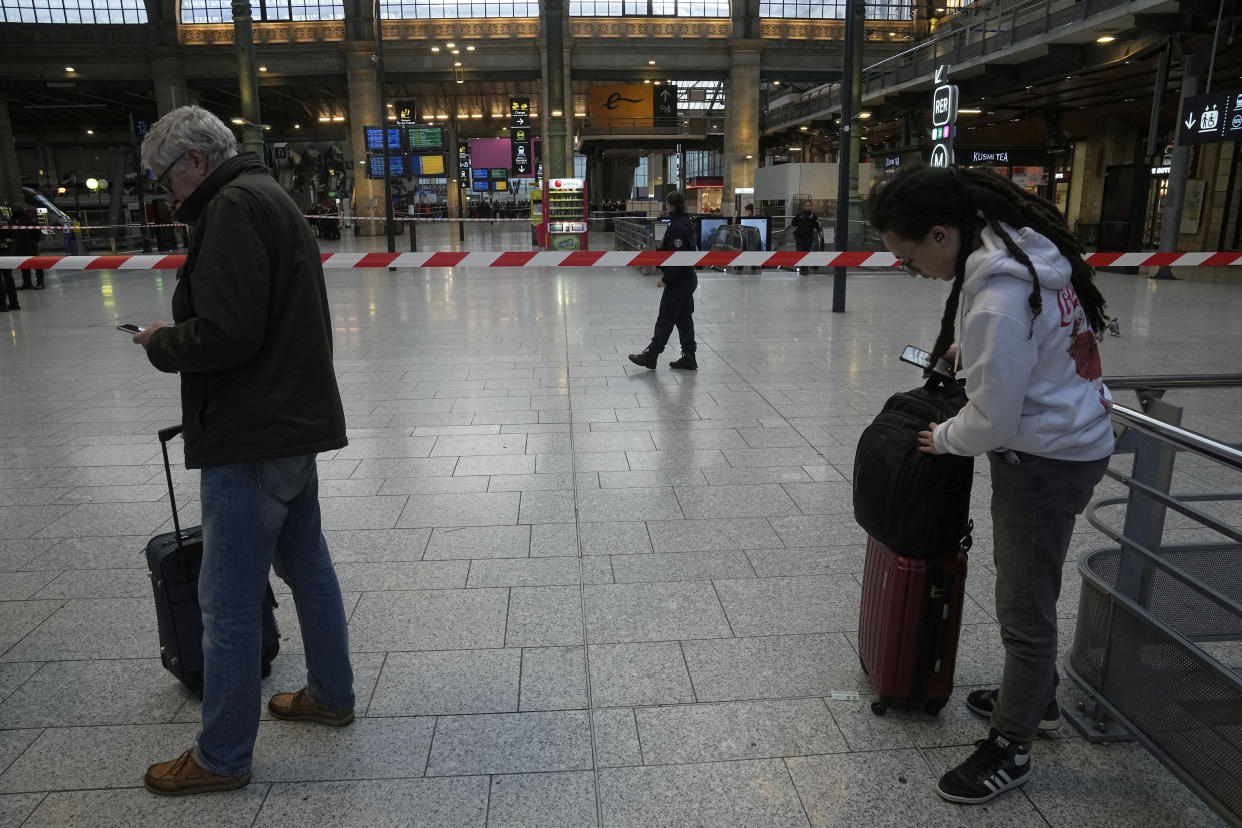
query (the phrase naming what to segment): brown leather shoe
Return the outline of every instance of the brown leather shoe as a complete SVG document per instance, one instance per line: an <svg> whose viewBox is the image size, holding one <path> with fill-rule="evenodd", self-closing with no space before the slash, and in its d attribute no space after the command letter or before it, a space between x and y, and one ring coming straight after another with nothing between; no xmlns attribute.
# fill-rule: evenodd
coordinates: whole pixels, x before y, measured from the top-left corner
<svg viewBox="0 0 1242 828"><path fill-rule="evenodd" d="M251 772L230 776L219 776L199 765L194 757L194 750L190 749L174 760L158 763L150 766L144 777L144 787L156 795L173 796L233 790L246 786L251 780Z"/></svg>
<svg viewBox="0 0 1242 828"><path fill-rule="evenodd" d="M339 712L329 711L320 707L313 701L305 687L293 693L277 693L269 701L268 708L272 715L279 719L299 721L311 721L335 727L342 727L351 724L355 718L354 710Z"/></svg>

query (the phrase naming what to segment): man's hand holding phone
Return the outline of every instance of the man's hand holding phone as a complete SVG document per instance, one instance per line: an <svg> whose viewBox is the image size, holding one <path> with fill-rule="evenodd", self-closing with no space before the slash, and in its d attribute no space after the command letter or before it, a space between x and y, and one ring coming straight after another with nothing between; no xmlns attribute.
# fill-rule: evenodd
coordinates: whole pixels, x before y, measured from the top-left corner
<svg viewBox="0 0 1242 828"><path fill-rule="evenodd" d="M133 342L146 348L149 341L154 332L159 329L167 326L159 321L155 321L149 327L133 326L139 329L133 334L132 339ZM128 330L128 327L123 329Z"/></svg>

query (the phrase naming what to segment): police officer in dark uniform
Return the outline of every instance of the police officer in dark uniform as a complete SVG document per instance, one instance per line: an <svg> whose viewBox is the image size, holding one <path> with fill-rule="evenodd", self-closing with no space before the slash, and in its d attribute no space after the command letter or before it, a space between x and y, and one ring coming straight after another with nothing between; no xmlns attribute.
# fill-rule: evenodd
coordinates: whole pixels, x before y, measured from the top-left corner
<svg viewBox="0 0 1242 828"><path fill-rule="evenodd" d="M670 367L676 369L697 370L693 317L694 306L693 294L699 284L695 267L675 266L662 266L663 275L657 286L664 288L653 337L648 347L643 352L628 355L629 361L652 370L657 366L657 357L664 349L674 327L678 329L682 353L681 358L670 363ZM677 191L672 191L666 196L665 207L671 217L660 249L664 251L681 252L697 250L694 229L685 211L685 196Z"/></svg>
<svg viewBox="0 0 1242 828"><path fill-rule="evenodd" d="M793 217L792 224L795 239L796 249L804 252L812 250L814 240L821 227L818 217L812 212L812 204L809 200L804 202L802 212ZM799 267L799 273L804 275L809 272L809 268Z"/></svg>

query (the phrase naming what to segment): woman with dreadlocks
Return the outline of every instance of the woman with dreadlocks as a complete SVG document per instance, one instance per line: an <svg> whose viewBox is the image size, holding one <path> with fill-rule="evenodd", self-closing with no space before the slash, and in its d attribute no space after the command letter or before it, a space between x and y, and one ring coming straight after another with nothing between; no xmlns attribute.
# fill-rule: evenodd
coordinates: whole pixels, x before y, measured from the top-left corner
<svg viewBox="0 0 1242 828"><path fill-rule="evenodd" d="M1000 688L974 691L965 700L970 710L991 720L991 730L968 759L941 777L936 790L943 799L961 803L983 803L1030 779L1030 745L1038 731L1059 727L1056 606L1073 526L1106 470L1115 443L1110 420L1111 396L1103 384L1095 336L1105 329L1104 300L1083 257L1084 250L1053 205L985 169L919 168L905 170L873 191L868 203L869 220L910 275L953 282L930 364L945 355L965 371L968 402L957 415L920 433L920 450L931 454L988 455L992 482L993 555L997 572L995 601L1006 656Z"/></svg>

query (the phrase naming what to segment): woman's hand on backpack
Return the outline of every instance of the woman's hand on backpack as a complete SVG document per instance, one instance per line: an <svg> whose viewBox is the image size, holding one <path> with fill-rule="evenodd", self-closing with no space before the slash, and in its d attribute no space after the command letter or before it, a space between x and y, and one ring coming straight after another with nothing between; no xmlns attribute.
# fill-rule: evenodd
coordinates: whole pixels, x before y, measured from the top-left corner
<svg viewBox="0 0 1242 828"><path fill-rule="evenodd" d="M933 434L935 429L938 427L938 423L933 422L929 424L928 430L918 432L919 450L923 452L934 455L938 454L934 444Z"/></svg>

